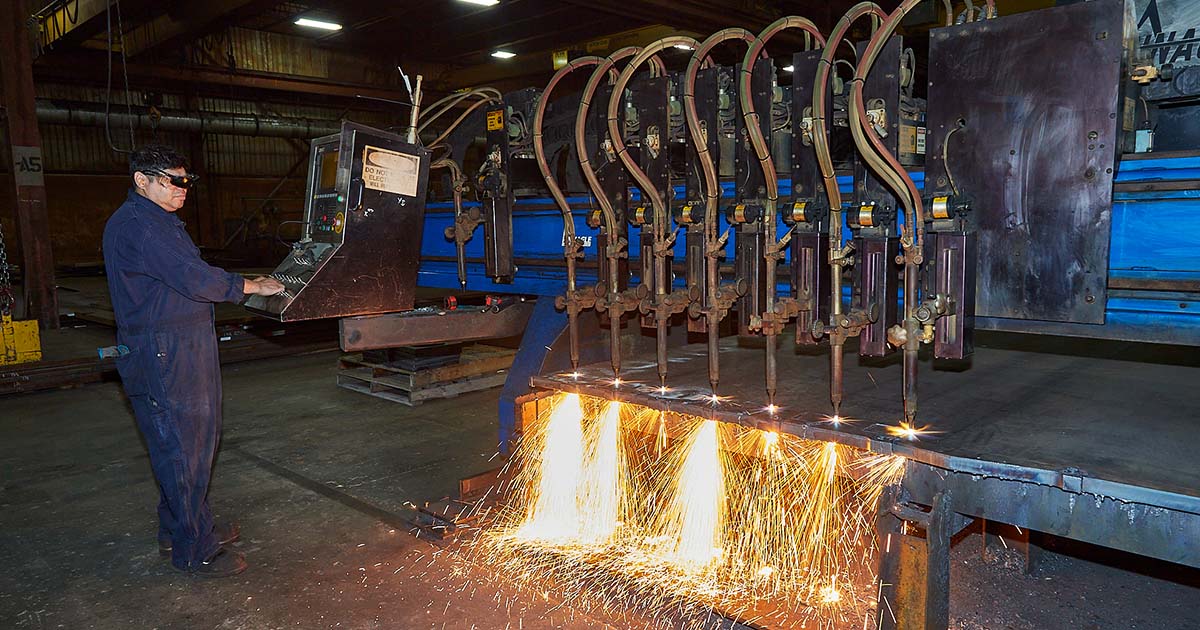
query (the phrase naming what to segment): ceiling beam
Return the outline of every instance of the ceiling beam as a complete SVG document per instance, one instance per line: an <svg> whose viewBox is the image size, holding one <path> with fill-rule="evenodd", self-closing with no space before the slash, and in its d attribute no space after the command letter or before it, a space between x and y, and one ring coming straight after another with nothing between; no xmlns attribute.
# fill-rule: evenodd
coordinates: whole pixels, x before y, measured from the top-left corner
<svg viewBox="0 0 1200 630"><path fill-rule="evenodd" d="M448 90L485 85L494 85L506 91L520 87L541 87L554 71L552 60L553 48L521 55L514 59L477 65L450 70L440 77L438 85ZM627 31L561 46L558 50L566 49L574 51L586 50L589 43L604 42L604 48L596 50L587 50L588 54L604 56L617 49L627 46L642 46L672 34L686 35L690 34L671 27L661 26L652 26ZM686 53L679 51L664 51L667 55L677 53L686 61Z"/></svg>
<svg viewBox="0 0 1200 630"><path fill-rule="evenodd" d="M640 0L634 3L627 0L565 0L570 4L664 25L689 29L708 34L727 27L741 27L756 32L779 17L776 13L762 10L747 10L725 5L718 7L699 2L684 0Z"/></svg>
<svg viewBox="0 0 1200 630"><path fill-rule="evenodd" d="M104 15L111 0L79 0L73 3L69 0L55 5L50 4L30 17L38 24L37 40L39 53L58 44L76 44L104 31Z"/></svg>
<svg viewBox="0 0 1200 630"><path fill-rule="evenodd" d="M362 102L358 96L406 102L409 95L402 89L398 88L346 83L320 78L241 70L235 72L219 68L138 63L129 63L128 71L131 84L140 89L163 85L203 87L208 86L221 88L224 94L231 87L284 94L317 96ZM105 73L103 58L79 54L44 57L34 67L34 76L39 81L50 81L74 84L103 84ZM374 108L364 104L364 109Z"/></svg>
<svg viewBox="0 0 1200 630"><path fill-rule="evenodd" d="M269 9L280 2L277 0L208 0L204 2L191 2L175 3L171 9L129 30L124 37L126 55L131 58L196 39L237 21Z"/></svg>

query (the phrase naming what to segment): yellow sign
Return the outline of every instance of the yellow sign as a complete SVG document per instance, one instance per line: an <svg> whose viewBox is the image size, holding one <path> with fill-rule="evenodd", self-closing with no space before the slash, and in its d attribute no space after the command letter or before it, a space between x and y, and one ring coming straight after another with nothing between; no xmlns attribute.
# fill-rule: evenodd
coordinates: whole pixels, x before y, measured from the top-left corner
<svg viewBox="0 0 1200 630"><path fill-rule="evenodd" d="M489 131L496 131L504 128L504 114L503 110L489 111L486 116L486 129Z"/></svg>
<svg viewBox="0 0 1200 630"><path fill-rule="evenodd" d="M555 70L561 69L567 65L569 61L569 52L566 50L561 50L552 52L552 63Z"/></svg>

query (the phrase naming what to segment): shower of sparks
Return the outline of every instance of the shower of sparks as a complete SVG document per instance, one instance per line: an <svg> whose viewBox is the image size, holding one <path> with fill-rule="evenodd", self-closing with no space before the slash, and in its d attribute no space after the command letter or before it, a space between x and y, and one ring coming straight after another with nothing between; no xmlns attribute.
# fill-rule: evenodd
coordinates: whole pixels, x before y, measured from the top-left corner
<svg viewBox="0 0 1200 630"><path fill-rule="evenodd" d="M595 427L594 439L590 440L589 451L585 461L579 496L582 524L581 540L585 542L604 543L613 535L618 523L623 488L620 480L624 473L624 465L619 428L621 403L611 400L605 406Z"/></svg>
<svg viewBox="0 0 1200 630"><path fill-rule="evenodd" d="M541 461L537 468L536 490L532 494L533 499L528 505L524 520L515 532L516 538L552 542L566 542L578 535L581 523L577 497L583 473L583 434L581 424L583 416L579 395L568 394L554 408L545 426L541 439L544 446L541 450Z"/></svg>
<svg viewBox="0 0 1200 630"><path fill-rule="evenodd" d="M707 420L697 424L682 450L683 459L672 479L673 483L668 491L672 499L654 527L661 537L670 543L667 552L668 559L682 569L691 573L699 572L715 562L719 562L723 553L722 538L725 508L725 476L719 450L718 426L716 421Z"/></svg>
<svg viewBox="0 0 1200 630"><path fill-rule="evenodd" d="M932 433L928 430L928 426L917 427L905 422L900 422L898 426L890 426L886 428L889 435L910 440L916 440L920 437Z"/></svg>
<svg viewBox="0 0 1200 630"><path fill-rule="evenodd" d="M778 624L827 628L860 618L875 599L872 570L875 508L884 489L902 478L905 460L834 444L571 394L559 394L528 424L509 466L517 466L505 499L472 544L472 555L504 579L545 597L553 596L580 610L600 609L612 614L658 616L668 609L681 618L704 619L709 608L750 619L763 604L775 607Z"/></svg>

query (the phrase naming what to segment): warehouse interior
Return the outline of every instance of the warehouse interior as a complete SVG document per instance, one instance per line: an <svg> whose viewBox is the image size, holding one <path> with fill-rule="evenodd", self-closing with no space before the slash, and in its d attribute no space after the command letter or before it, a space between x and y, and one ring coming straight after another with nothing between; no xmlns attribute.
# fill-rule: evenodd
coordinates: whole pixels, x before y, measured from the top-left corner
<svg viewBox="0 0 1200 630"><path fill-rule="evenodd" d="M0 601L0 626L18 628L796 628L957 629L1200 628L1200 463L1192 449L1200 415L1200 48L1200 7L1187 0L729 0L588 0L282 1L12 0L0 9L0 237ZM173 434L187 454L192 421L220 436L210 461L176 474L201 478L201 539L216 545L184 561L185 531L159 445ZM171 215L181 243L123 235L137 253L169 250L191 262L172 268L122 267L112 232L133 206L149 225ZM201 346L171 345L183 329L161 299L200 309ZM188 289L205 276L230 285L234 296ZM216 410L176 399L185 390L215 395ZM130 167L159 144L171 163ZM176 196L178 209L147 193L154 185Z"/></svg>

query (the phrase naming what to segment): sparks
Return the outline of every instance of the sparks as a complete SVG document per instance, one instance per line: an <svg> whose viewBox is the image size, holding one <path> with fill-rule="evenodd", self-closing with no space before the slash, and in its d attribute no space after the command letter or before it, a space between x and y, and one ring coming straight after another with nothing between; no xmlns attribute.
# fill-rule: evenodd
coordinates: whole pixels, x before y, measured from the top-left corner
<svg viewBox="0 0 1200 630"><path fill-rule="evenodd" d="M707 420L699 424L687 441L682 462L675 477L673 500L659 522L659 529L674 540L669 550L670 558L686 571L693 572L701 571L720 557L725 494L725 476L720 456L717 421Z"/></svg>
<svg viewBox="0 0 1200 630"><path fill-rule="evenodd" d="M543 445L538 473L537 490L516 535L522 539L561 542L569 541L578 530L580 518L576 496L582 476L583 445L582 412L579 394L567 394L550 415L541 438Z"/></svg>
<svg viewBox="0 0 1200 630"><path fill-rule="evenodd" d="M767 405L763 410L770 415L774 415L778 412L779 408L778 406L772 403Z"/></svg>
<svg viewBox="0 0 1200 630"><path fill-rule="evenodd" d="M779 446L779 433L772 431L762 432L762 439L763 443L761 453L763 457L768 458L778 457L780 453Z"/></svg>
<svg viewBox="0 0 1200 630"><path fill-rule="evenodd" d="M620 378L615 378L610 381L610 382L614 388L618 388L622 385L624 381Z"/></svg>
<svg viewBox="0 0 1200 630"><path fill-rule="evenodd" d="M667 386L663 385L665 386L660 386L658 389L658 394L663 395L667 394L670 390Z"/></svg>
<svg viewBox="0 0 1200 630"><path fill-rule="evenodd" d="M928 426L917 427L906 422L902 422L897 426L891 426L887 427L888 434L895 437L899 437L910 440L917 440L920 436L929 435Z"/></svg>
<svg viewBox="0 0 1200 630"><path fill-rule="evenodd" d="M561 393L529 420L511 461L516 467L501 504L489 509L470 553L485 566L495 567L495 579L517 584L580 609L637 609L638 613L701 612L716 605L732 611L782 603L780 626L832 627L873 602L873 520L883 489L902 478L905 460L897 456L865 452L850 447L672 413L671 430L681 429L678 439L667 440L667 414L661 410ZM813 602L797 610L786 602Z"/></svg>
<svg viewBox="0 0 1200 630"><path fill-rule="evenodd" d="M832 586L823 587L820 592L820 602L824 604L830 604L839 602L841 598L840 592L835 588L837 587L830 585Z"/></svg>

